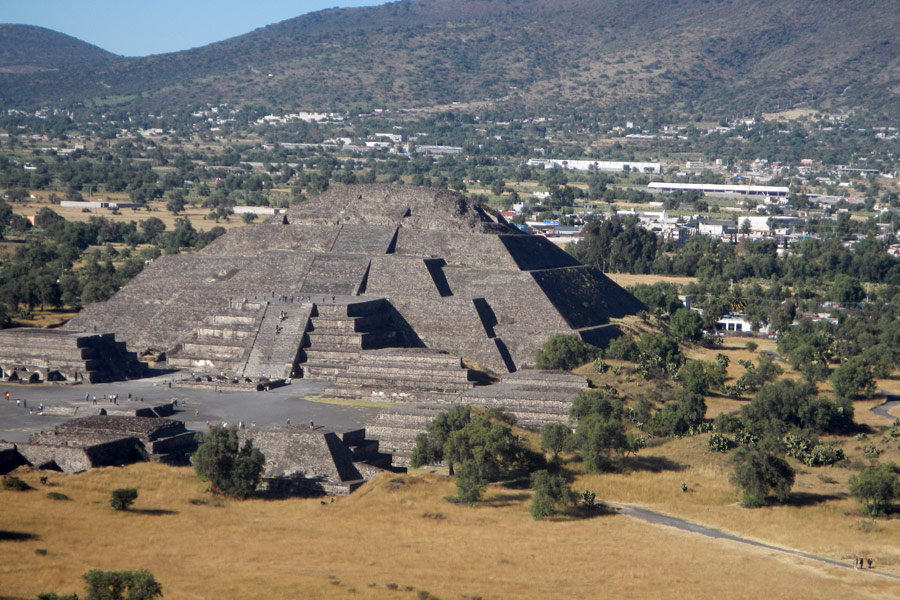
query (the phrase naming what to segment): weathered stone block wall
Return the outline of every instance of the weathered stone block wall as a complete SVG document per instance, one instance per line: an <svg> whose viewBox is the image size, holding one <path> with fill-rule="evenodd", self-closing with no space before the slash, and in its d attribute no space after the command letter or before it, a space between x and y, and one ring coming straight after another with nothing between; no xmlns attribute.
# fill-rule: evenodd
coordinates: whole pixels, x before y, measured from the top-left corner
<svg viewBox="0 0 900 600"><path fill-rule="evenodd" d="M300 478L336 482L357 480L363 478L355 467L349 451L334 432L322 433L303 429L299 427L284 427L273 430L243 430L239 432L241 438L252 440L254 447L259 448L266 458L264 473L265 477Z"/></svg>
<svg viewBox="0 0 900 600"><path fill-rule="evenodd" d="M76 440L72 440L66 436L62 436L59 446L46 443L29 443L17 445L19 452L33 467L41 467L53 463L66 473L82 472L94 467L117 465L143 460L139 449L142 445L137 438L131 437L90 444L78 445Z"/></svg>
<svg viewBox="0 0 900 600"><path fill-rule="evenodd" d="M379 225L345 224L340 226L337 238L331 248L331 252L341 253L382 254L386 253L395 237L397 229L396 225Z"/></svg>
<svg viewBox="0 0 900 600"><path fill-rule="evenodd" d="M518 269L515 262L506 250L499 236L449 230L423 230L402 226L398 232L395 253L399 255L408 255L426 258L443 258L451 266L478 267L488 267L502 269Z"/></svg>
<svg viewBox="0 0 900 600"><path fill-rule="evenodd" d="M0 441L0 475L8 473L27 463L24 458L18 451L16 444L8 443Z"/></svg>

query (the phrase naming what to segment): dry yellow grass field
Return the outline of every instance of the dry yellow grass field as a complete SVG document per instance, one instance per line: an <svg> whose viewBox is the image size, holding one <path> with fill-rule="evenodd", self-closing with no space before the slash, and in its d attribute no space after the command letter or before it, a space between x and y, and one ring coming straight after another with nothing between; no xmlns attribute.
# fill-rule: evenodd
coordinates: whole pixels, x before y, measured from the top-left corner
<svg viewBox="0 0 900 600"><path fill-rule="evenodd" d="M12 204L13 212L23 216L35 215L42 207L48 207L68 221L85 222L92 216L101 216L116 222L142 221L152 216L161 219L166 225L167 229L172 229L177 218L187 217L196 230L205 231L217 226L229 229L245 225L240 216L231 215L228 221L220 220L219 224L212 220L203 218L209 213L208 209L188 205L185 211L177 216L167 210L165 201L158 200L147 204L152 210L126 208L119 210L117 215L107 209L90 209L89 213L80 208L64 207L48 202L49 192L33 192L37 199L26 202ZM128 194L102 194L104 200L130 202ZM100 197L95 197L93 201L99 201ZM266 217L259 217L260 221Z"/></svg>
<svg viewBox="0 0 900 600"><path fill-rule="evenodd" d="M611 273L606 273L607 276L619 285L624 287L631 286L638 284L646 284L651 285L658 282L674 283L680 285L685 285L689 283L696 282L696 277L661 275L649 274Z"/></svg>
<svg viewBox="0 0 900 600"><path fill-rule="evenodd" d="M528 493L491 488L484 504L472 508L457 506L442 499L453 492L453 483L437 475L407 476L382 475L347 498L324 503L317 499L214 501L189 469L142 464L122 469L108 468L78 475L50 474L51 488L39 485L37 472L23 475L37 490L26 492L0 491L0 529L35 534L37 540L0 542L0 595L27 598L46 591L75 592L82 590L81 574L90 569L150 569L163 585L166 599L342 597L377 598L410 598L426 591L440 598L561 598L597 596L607 598L796 598L815 588L817 598L896 598L896 580L651 524L620 515L533 521L527 512ZM711 482L721 477L713 458L682 472L585 477L575 487L592 486L600 498L649 504L762 539L842 559L868 549L883 568L898 571L896 555L888 565L886 547L899 532L891 521L864 535L840 510L822 508L745 510L735 507L733 493ZM133 512L115 512L107 505L111 489L134 486L141 491ZM48 500L47 490L68 494L71 501ZM685 478L695 491L683 495L677 485ZM208 505L192 505L191 498L207 499ZM674 445L675 458L684 450Z"/></svg>

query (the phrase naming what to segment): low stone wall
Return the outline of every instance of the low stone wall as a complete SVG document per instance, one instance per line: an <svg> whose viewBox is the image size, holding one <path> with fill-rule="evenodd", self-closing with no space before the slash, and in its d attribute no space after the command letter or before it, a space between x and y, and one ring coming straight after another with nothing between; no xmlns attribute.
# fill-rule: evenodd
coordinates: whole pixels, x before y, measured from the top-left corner
<svg viewBox="0 0 900 600"><path fill-rule="evenodd" d="M140 451L141 443L136 437L127 437L92 444L78 445L76 440L68 439L61 439L59 444L37 443L17 444L18 450L29 464L37 468L57 468L67 473L81 472L95 467L127 464L144 459Z"/></svg>

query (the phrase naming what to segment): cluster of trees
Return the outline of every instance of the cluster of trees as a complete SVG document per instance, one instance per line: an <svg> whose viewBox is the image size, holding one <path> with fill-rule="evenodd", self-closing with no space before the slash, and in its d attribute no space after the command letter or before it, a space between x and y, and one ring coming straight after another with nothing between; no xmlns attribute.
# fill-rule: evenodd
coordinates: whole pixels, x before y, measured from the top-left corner
<svg viewBox="0 0 900 600"><path fill-rule="evenodd" d="M93 568L82 576L85 581L85 600L152 600L163 596L162 587L150 571L144 569L135 571L105 571ZM78 600L78 594L58 595L54 593L46 593L37 595L38 600Z"/></svg>
<svg viewBox="0 0 900 600"><path fill-rule="evenodd" d="M482 496L487 483L498 480L516 471L529 472L542 465L541 457L531 452L506 424L496 422L487 415L472 415L470 407L460 406L438 416L427 428L427 432L417 436L410 463L414 468L429 464L446 463L451 475L457 476L457 498L459 502L471 504L478 501Z"/></svg>
<svg viewBox="0 0 900 600"><path fill-rule="evenodd" d="M176 253L186 249L200 249L225 232L224 228L218 227L199 233L186 218L177 219L175 228L168 231L162 219L150 217L138 223L134 221L125 223L94 215L86 222L68 221L49 208L43 207L35 217L35 226L14 214L8 204L0 201L0 230L17 232L24 236L24 243L17 246L14 252L3 259L0 274L0 324L8 326L10 317L23 306L30 310L39 307L78 307L107 299L142 270L147 261L158 257L162 252ZM115 250L113 243L127 244L123 250Z"/></svg>

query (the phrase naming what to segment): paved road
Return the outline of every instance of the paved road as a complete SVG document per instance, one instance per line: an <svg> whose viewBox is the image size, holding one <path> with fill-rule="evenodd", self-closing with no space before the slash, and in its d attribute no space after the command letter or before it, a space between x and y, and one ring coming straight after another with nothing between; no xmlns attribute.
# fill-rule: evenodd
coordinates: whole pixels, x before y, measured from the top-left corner
<svg viewBox="0 0 900 600"><path fill-rule="evenodd" d="M846 568L855 568L847 561L840 561L787 548L771 545L726 533L716 529L703 526L674 517L655 512L644 508L631 505L619 504L608 504L619 513L653 523L671 527L718 539L723 539L758 547L833 565ZM879 575L896 579L900 579L900 575L884 572L873 568L860 570L875 575Z"/></svg>
<svg viewBox="0 0 900 600"><path fill-rule="evenodd" d="M242 420L249 427L253 421L260 427L283 424L289 419L295 424L306 424L313 420L317 427L342 431L361 427L378 413L379 408L344 406L310 401L303 398L321 393L326 383L315 381L295 380L289 385L266 392L226 391L218 392L178 386L177 379L185 376L177 373L153 378L104 384L55 385L0 384L0 440L12 442L25 442L31 433L49 429L68 420L68 417L35 414L40 403L50 406L69 405L84 405L85 394L98 397L98 404L103 405L103 395L118 394L120 406L128 407L127 396L130 392L135 400L131 405L140 406L139 398L145 399L142 405L168 403L177 398L180 408L172 417L184 421L189 429L204 430L208 419L211 425L226 422L236 424ZM3 400L3 392L10 392L9 401ZM168 383L174 376L176 384L170 388Z"/></svg>
<svg viewBox="0 0 900 600"><path fill-rule="evenodd" d="M900 397L888 393L883 390L879 390L881 394L883 394L886 400L883 404L874 407L870 410L875 414L890 419L895 419L896 417L888 412L900 405Z"/></svg>

